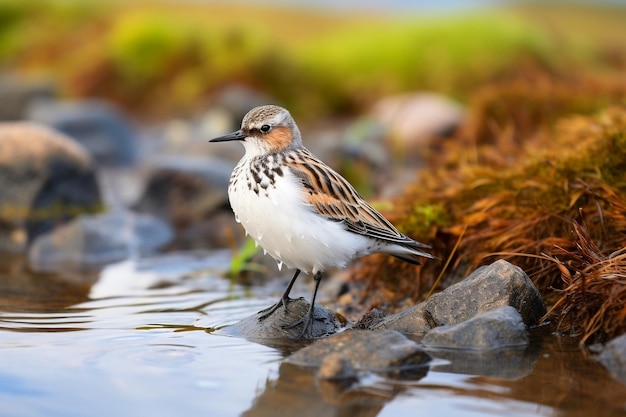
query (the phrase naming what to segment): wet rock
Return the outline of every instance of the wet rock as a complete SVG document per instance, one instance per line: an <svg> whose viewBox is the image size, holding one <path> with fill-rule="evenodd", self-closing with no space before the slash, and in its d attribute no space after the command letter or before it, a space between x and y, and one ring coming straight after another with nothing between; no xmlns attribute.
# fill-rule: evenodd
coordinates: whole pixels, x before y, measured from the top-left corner
<svg viewBox="0 0 626 417"><path fill-rule="evenodd" d="M401 311L395 314L384 317L382 320L378 320L369 328L372 330L396 330L406 334L410 334L416 337L424 336L430 329L436 326L430 324L426 319L425 303L421 303L409 308Z"/></svg>
<svg viewBox="0 0 626 417"><path fill-rule="evenodd" d="M613 339L606 344L597 359L616 379L625 384L626 384L626 334Z"/></svg>
<svg viewBox="0 0 626 417"><path fill-rule="evenodd" d="M537 325L546 312L541 296L526 274L519 268L502 259L490 265L479 268L462 281L432 296L426 301L408 309L387 317L382 321L373 327L373 329L393 329L416 335L423 335L431 329L440 326L457 324L470 319L478 315L503 306L510 306L515 308L520 314L526 326Z"/></svg>
<svg viewBox="0 0 626 417"><path fill-rule="evenodd" d="M425 303L427 315L433 319L435 325L452 325L469 319L479 314L504 306L512 306L520 313L524 322L528 326L533 326L539 324L540 319L547 313L541 297L535 286L522 269L504 260L498 260L490 265L479 268L461 282L449 287L444 291L433 295Z"/></svg>
<svg viewBox="0 0 626 417"><path fill-rule="evenodd" d="M425 366L431 359L430 355L414 341L410 340L399 332L389 330L385 331L375 332L364 330L348 330L343 332L317 341L286 358L287 363L302 366L319 368L318 376L326 378L354 378L357 372L385 372L400 373L407 370Z"/></svg>
<svg viewBox="0 0 626 417"><path fill-rule="evenodd" d="M365 330L370 329L382 322L385 317L385 313L381 310L374 308L365 314L359 319L357 323L354 324L353 329L360 329Z"/></svg>
<svg viewBox="0 0 626 417"><path fill-rule="evenodd" d="M244 337L249 340L260 341L275 339L293 339L299 336L303 326L299 325L289 329L284 327L296 322L305 316L310 304L305 300L300 298L291 301L288 305L288 309L279 308L272 314L263 320L259 320L260 313L248 317L234 324L228 331ZM316 304L314 308L314 319L303 339L315 339L335 333L342 326L335 314L326 308Z"/></svg>
<svg viewBox="0 0 626 417"><path fill-rule="evenodd" d="M27 118L28 108L35 102L42 100L50 100L56 96L56 88L53 83L46 80L38 80L34 81L22 79L10 76L2 76L0 79L0 109L0 121L15 121Z"/></svg>
<svg viewBox="0 0 626 417"><path fill-rule="evenodd" d="M463 322L449 326L440 326L431 330L422 338L421 343L428 347L467 349L492 349L513 346L525 346L528 342L528 336L526 328L518 311L510 306L504 306L475 316Z"/></svg>
<svg viewBox="0 0 626 417"><path fill-rule="evenodd" d="M92 160L87 152L78 144L66 136L38 124L19 122L17 123L0 123L0 249L22 250L38 236L51 230L54 226L62 223L82 213L92 213L102 210L100 193Z"/></svg>
<svg viewBox="0 0 626 417"><path fill-rule="evenodd" d="M100 166L130 166L136 162L138 153L135 135L130 125L122 115L112 104L98 100L86 100L70 102L48 101L39 101L33 105L28 114L29 119L52 127L66 134L83 145Z"/></svg>
<svg viewBox="0 0 626 417"><path fill-rule="evenodd" d="M372 117L388 126L392 140L404 150L411 150L433 138L450 136L462 122L464 115L464 109L460 104L439 94L423 92L398 95L386 98L375 104L372 110Z"/></svg>
<svg viewBox="0 0 626 417"><path fill-rule="evenodd" d="M229 163L214 158L170 157L163 156L152 161L146 187L143 194L135 206L135 210L155 215L172 224L177 231L178 238L187 242L201 240L209 246L227 246L228 238L233 236L226 229L230 224L235 229L234 218L228 207L227 189L232 167ZM215 215L223 208L226 215Z"/></svg>
<svg viewBox="0 0 626 417"><path fill-rule="evenodd" d="M119 211L90 216L82 216L64 225L57 228L51 233L40 236L31 245L28 255L31 268L36 271L47 271L82 270L102 266L109 263L119 261L133 256L144 255L152 253L169 242L172 237L172 232L168 225L151 215L139 215L128 212Z"/></svg>

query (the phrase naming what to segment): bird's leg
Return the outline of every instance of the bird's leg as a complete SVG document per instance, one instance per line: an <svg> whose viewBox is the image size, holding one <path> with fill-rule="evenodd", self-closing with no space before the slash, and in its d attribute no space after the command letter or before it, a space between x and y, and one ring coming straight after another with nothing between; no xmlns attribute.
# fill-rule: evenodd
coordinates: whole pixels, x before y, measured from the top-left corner
<svg viewBox="0 0 626 417"><path fill-rule="evenodd" d="M314 276L315 284L312 299L306 314L299 320L295 322L282 326L285 329L289 329L297 326L301 324L303 325L302 329L298 335L293 339L296 340L301 339L305 334L311 325L313 320L315 301L317 292L322 278L322 274L318 271Z"/></svg>
<svg viewBox="0 0 626 417"><path fill-rule="evenodd" d="M297 278L301 271L298 268L295 272L285 291L277 303L268 308L262 310L256 313L262 315L257 319L260 321L264 320L277 310L281 306L285 307L284 308L287 312L287 305L291 300L289 297L290 292Z"/></svg>

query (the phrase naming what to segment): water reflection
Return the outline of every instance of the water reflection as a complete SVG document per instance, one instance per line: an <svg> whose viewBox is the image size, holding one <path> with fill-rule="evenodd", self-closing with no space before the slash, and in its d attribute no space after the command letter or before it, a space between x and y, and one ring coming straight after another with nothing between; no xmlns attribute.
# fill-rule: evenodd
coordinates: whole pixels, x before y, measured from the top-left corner
<svg viewBox="0 0 626 417"><path fill-rule="evenodd" d="M447 360L445 364L434 366L435 371L471 375L491 376L507 380L516 380L531 374L536 364L544 337L536 336L528 346L503 348L484 351L480 350L428 350L432 355L438 358Z"/></svg>
<svg viewBox="0 0 626 417"><path fill-rule="evenodd" d="M282 358L300 346L288 341L272 341L270 347L232 336L228 326L252 314L273 301L276 294L268 294L261 288L247 288L220 277L230 264L228 252L178 254L111 265L100 274L65 276L33 274L18 257L0 264L0 396L4 416L134 415L144 413L155 415L265 416L286 415L386 416L431 415L587 416L601 410L604 416L625 415L626 387L612 379L607 371L585 355L570 339L553 335L548 328L533 332L533 343L525 349L484 352L431 351L438 359L430 369L399 377L383 375L363 375L358 381L330 382L317 379L314 371L281 362Z"/></svg>
<svg viewBox="0 0 626 417"><path fill-rule="evenodd" d="M53 274L35 273L28 269L27 261L24 257L4 254L0 263L0 303L2 311L22 311L45 312L62 311L67 307L88 299L88 293L91 285L98 280L98 273L69 274L61 276Z"/></svg>
<svg viewBox="0 0 626 417"><path fill-rule="evenodd" d="M262 417L282 415L289 416L301 415L312 416L376 416L390 397L385 390L380 390L379 394L364 391L355 386L345 387L340 386L341 382L322 381L318 383L313 372L305 371L293 365L286 363L279 367L278 378L267 381L263 392L255 398L251 408L242 414L247 417Z"/></svg>
<svg viewBox="0 0 626 417"><path fill-rule="evenodd" d="M471 416L475 415L548 416L580 416L595 415L596 407L602 410L602 416L624 416L626 408L626 387L610 379L606 370L584 356L573 340L556 336L544 329L534 335L533 347L520 350L464 353L456 360L452 352L447 352L453 362L441 361L428 372L411 378L393 379L377 375L360 379L358 383L316 380L315 373L286 363L281 365L276 379L268 379L264 389L255 399L251 408L243 415L259 417L279 415L392 416L414 415L417 409L424 415L450 415ZM485 367L485 375L481 375L480 366L488 364L488 357L493 363Z"/></svg>

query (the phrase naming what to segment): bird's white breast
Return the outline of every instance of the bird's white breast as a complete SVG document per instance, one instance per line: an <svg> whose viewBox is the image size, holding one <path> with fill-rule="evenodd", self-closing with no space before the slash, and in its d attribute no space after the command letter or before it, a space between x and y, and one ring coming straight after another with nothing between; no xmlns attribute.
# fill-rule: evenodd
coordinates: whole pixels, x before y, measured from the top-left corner
<svg viewBox="0 0 626 417"><path fill-rule="evenodd" d="M351 259L369 253L370 239L347 231L340 222L328 220L315 212L313 206L305 204L305 192L300 180L284 167L279 174L270 172L269 176L259 170L252 174L250 162L244 156L233 172L228 191L230 203L237 221L241 223L249 235L277 261L280 267L283 263L291 268L314 273L330 267L344 267Z"/></svg>

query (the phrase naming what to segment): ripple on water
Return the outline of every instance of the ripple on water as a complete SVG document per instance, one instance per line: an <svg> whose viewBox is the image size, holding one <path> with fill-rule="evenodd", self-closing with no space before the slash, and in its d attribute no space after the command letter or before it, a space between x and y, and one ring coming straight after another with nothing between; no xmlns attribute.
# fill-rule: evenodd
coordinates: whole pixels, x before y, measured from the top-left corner
<svg viewBox="0 0 626 417"><path fill-rule="evenodd" d="M225 326L256 311L256 303L246 303L245 289L222 278L215 272L225 268L224 257L222 253L216 258L208 260L178 256L135 263L127 261L106 268L90 292L90 299L56 311L0 311L0 399L5 415L47 415L51 416L84 415L88 409L90 415L128 415L132 409L157 415L176 414L236 415L244 410L254 396L258 381L264 381L280 354L272 349L230 337L209 334L213 329ZM215 398L204 398L207 391L220 394Z"/></svg>
<svg viewBox="0 0 626 417"><path fill-rule="evenodd" d="M220 277L229 264L228 257L220 253L205 260L198 254L169 256L137 262L127 261L107 267L85 297L64 308L33 308L37 303L22 308L0 309L0 401L3 415L28 416L130 416L138 412L156 415L264 416L283 415L357 415L410 416L417 410L423 415L494 416L524 417L532 415L591 416L600 408L606 416L624 415L626 388L612 380L605 370L581 354L577 347L551 335L533 349L527 372L515 378L477 375L475 366L454 367L459 355L447 357L420 379L397 380L377 375L364 376L359 382L340 389L336 385L317 380L311 371L281 365L281 357L288 349L279 350L230 336L227 326L268 306L275 298L250 297L247 289ZM457 369L474 370L465 375Z"/></svg>

